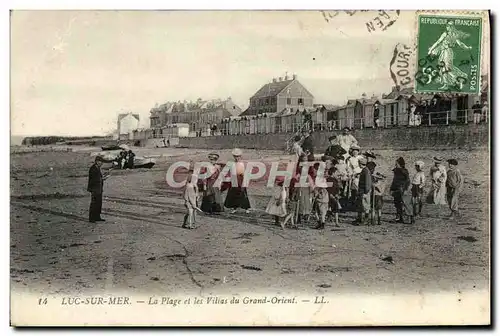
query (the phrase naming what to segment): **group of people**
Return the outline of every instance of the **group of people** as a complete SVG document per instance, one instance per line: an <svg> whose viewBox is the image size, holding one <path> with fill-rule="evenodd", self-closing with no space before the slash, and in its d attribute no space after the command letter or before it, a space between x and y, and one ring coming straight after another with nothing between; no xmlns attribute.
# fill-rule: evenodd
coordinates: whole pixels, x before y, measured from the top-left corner
<svg viewBox="0 0 500 336"><path fill-rule="evenodd" d="M339 226L339 213L345 211L354 211L358 213L354 225L380 224L381 220L387 176L377 171L377 155L370 151L362 153L357 141L347 128L341 135L329 137L330 144L319 162L310 151L314 149L310 138L310 133L306 133L297 155L296 165L290 180L279 176L275 182L275 188L265 211L274 217L275 223L283 227L288 226L295 228L312 218L318 220L315 229L324 229L327 219L333 220L335 226ZM459 196L464 182L456 159L447 159L448 169L444 166L445 159L434 156L434 164L430 169L430 190L425 200L424 193L427 177L424 171L425 165L423 161L417 161L414 165L415 172L410 176L404 158L400 157L395 162L392 181L389 190L393 198L398 222L405 223L405 217L409 216L412 224L421 213L424 203L442 205L447 204L451 211L450 218L458 215ZM183 228L194 228L197 211L210 215L222 213L227 208L233 213L242 208L248 214L251 208L246 186L244 185L245 167L240 149L233 149L233 160L227 164L233 165L237 183L224 182L218 186L219 176L223 170L223 165L218 162L220 156L212 152L208 157L212 166L200 172L205 178L196 179L193 170L189 170L183 197L186 209ZM92 194L89 212L89 222L104 221L101 217L103 182L110 174L102 174L100 168L104 159L98 156L89 171L88 191ZM222 193L227 190L227 195L223 202ZM304 170L304 162L310 163ZM201 206L197 206L201 197Z"/></svg>
<svg viewBox="0 0 500 336"><path fill-rule="evenodd" d="M329 137L330 144L318 162L315 158L313 142L309 131L305 132L302 139L298 139L294 145L296 156L296 166L293 176L288 181L283 177L278 177L275 182L275 188L265 211L274 218L276 225L295 228L313 218L316 222L315 229L324 229L327 220L332 220L335 226L339 226L339 212L354 211L358 213L353 225L380 225L387 181L387 176L377 171L376 155L371 151L362 152L355 138L346 127L340 135ZM424 194L426 182L425 165L423 161L417 161L414 165L415 172L411 177L403 157L396 159L389 191L393 198L396 211L396 222L404 223L408 216L411 224L420 216L425 202L433 204L447 204L451 211L450 217L458 215L458 199L463 183L463 178L457 167L458 163L456 159L448 159L449 170L444 167L444 159L436 157L430 171L430 190L426 200ZM239 208L244 209L247 214L251 208L246 187L243 184L245 165L241 160L242 152L239 148L232 152L234 160L228 164L234 164L238 183L230 186L225 182L218 186L216 184L223 167L218 163L219 155L211 152L209 159L212 165L208 174L206 169L199 172L208 177L193 182L194 171L190 170L184 194L185 205L187 210L184 220L183 228L194 228L197 211L212 215L224 212L227 207L233 213ZM302 167L304 162L311 162L310 167L304 171ZM322 164L327 168L323 174L317 174ZM226 189L227 195L224 202L222 194ZM201 197L201 207L197 206ZM305 180L305 184L297 184Z"/></svg>
<svg viewBox="0 0 500 336"><path fill-rule="evenodd" d="M115 160L119 169L133 169L134 167L134 162L135 154L131 151L133 150L122 150L118 155L118 156Z"/></svg>
<svg viewBox="0 0 500 336"><path fill-rule="evenodd" d="M339 225L338 216L339 212L352 210L358 213L354 225L376 224L380 226L387 176L377 171L377 156L370 151L361 152L359 145L349 129L345 128L341 135L329 137L330 144L321 159L327 168L323 178L318 178L317 174L320 162L316 162L307 174L308 186L294 189L293 184L286 186L283 179L276 180L277 189L266 210L270 214L274 216L277 223L283 226L291 221L292 225L300 224L304 218L309 218L311 214L318 219L317 229L324 229L326 218L333 218L334 224ZM430 191L426 200L423 193L426 182L425 165L423 161L417 161L414 165L415 172L411 178L404 159L401 157L396 160L391 183L389 189L394 201L397 222L405 223L405 218L409 217L411 223L415 223L415 219L421 215L424 202L432 204L447 204L451 211L450 217L458 216L458 199L463 183L463 178L458 168L458 161L454 159L446 160L449 166L448 171L443 165L444 159L434 156L434 165L430 170ZM292 182L300 179L300 162L315 161L309 133L305 133L303 140L298 136L294 145L297 161L297 170Z"/></svg>

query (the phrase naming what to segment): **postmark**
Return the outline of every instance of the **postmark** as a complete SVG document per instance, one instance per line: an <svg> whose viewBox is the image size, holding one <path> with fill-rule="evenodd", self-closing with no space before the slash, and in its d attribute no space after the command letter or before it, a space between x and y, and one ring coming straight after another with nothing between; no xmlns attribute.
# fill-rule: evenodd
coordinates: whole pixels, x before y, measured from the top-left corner
<svg viewBox="0 0 500 336"><path fill-rule="evenodd" d="M417 59L415 79L415 91L420 93L433 92L444 92L477 94L481 86L481 47L483 18L479 16L473 16L425 14L417 14Z"/></svg>
<svg viewBox="0 0 500 336"><path fill-rule="evenodd" d="M408 44L398 43L394 49L389 68L391 77L395 85L402 89L402 88L413 87L414 83L414 56L416 51L414 46L409 46Z"/></svg>
<svg viewBox="0 0 500 336"><path fill-rule="evenodd" d="M380 31L385 31L395 23L399 17L400 13L400 10L344 10L342 11L336 10L332 11L320 11L324 20L328 23L338 16L342 13L351 17L359 13L362 13L367 15L371 15L369 19L364 23L365 27L369 33Z"/></svg>

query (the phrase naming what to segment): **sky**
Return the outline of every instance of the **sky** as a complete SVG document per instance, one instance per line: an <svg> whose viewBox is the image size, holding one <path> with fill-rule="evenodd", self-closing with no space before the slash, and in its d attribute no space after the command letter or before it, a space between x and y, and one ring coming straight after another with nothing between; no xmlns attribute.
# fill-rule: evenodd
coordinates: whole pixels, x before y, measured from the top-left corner
<svg viewBox="0 0 500 336"><path fill-rule="evenodd" d="M389 65L395 45L399 43L411 44L415 37L415 12L402 11L394 24L385 31L368 32L365 23L377 16L377 11L359 12L352 16L342 12L327 22L319 11L242 11L200 12L166 11L14 11L11 15L11 133L15 135L105 135L116 129L118 113L131 112L140 114L142 128L149 126L149 111L154 106L169 101L223 98L230 97L244 109L248 104L248 99L263 85L275 77L296 74L299 80L315 97L315 103L344 104L348 98L359 98L362 93L380 95L389 92L393 85L389 71ZM393 10L389 15L397 17Z"/></svg>

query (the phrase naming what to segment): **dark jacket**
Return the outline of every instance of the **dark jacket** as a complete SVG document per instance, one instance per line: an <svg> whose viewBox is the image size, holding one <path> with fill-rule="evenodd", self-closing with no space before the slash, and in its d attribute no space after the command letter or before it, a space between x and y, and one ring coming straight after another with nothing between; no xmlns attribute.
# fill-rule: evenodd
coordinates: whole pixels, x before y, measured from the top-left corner
<svg viewBox="0 0 500 336"><path fill-rule="evenodd" d="M474 113L476 113L481 114L482 112L482 106L479 104L475 104L472 106L473 112Z"/></svg>
<svg viewBox="0 0 500 336"><path fill-rule="evenodd" d="M410 179L408 170L405 168L394 168L393 170L394 176L390 189L392 191L397 191L402 192L406 191L409 187L410 183Z"/></svg>
<svg viewBox="0 0 500 336"><path fill-rule="evenodd" d="M372 176L368 168L365 166L362 170L360 174L359 183L359 192L363 194L367 194L371 192L372 188Z"/></svg>
<svg viewBox="0 0 500 336"><path fill-rule="evenodd" d="M101 171L99 167L95 164L94 164L90 167L89 171L89 175L87 191L92 193L101 194L103 191L103 179Z"/></svg>
<svg viewBox="0 0 500 336"><path fill-rule="evenodd" d="M310 136L309 136L305 138L302 144L302 148L304 151L308 151L312 154L314 154L314 146L312 140Z"/></svg>
<svg viewBox="0 0 500 336"><path fill-rule="evenodd" d="M330 145L325 152L324 156L329 156L335 158L333 159L337 159L341 156L347 153L340 145Z"/></svg>

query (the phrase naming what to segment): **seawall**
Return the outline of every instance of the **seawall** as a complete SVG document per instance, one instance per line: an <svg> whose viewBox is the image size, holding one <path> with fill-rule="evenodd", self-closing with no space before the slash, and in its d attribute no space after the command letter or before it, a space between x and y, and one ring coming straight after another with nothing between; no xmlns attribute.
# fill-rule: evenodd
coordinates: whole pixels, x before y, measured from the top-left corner
<svg viewBox="0 0 500 336"><path fill-rule="evenodd" d="M487 147L489 143L489 124L483 124L477 125L471 124L465 125L433 126L388 128L384 129L371 129L355 130L353 133L362 148L381 149L406 150L431 148L436 149L468 148ZM272 150L284 150L286 141L291 137L292 133L280 133L276 134L260 134L216 136L183 138L179 138L179 147L207 149L225 149L232 148ZM313 142L318 151L322 151L328 146L328 137L333 134L340 134L340 131L319 131L312 134Z"/></svg>

